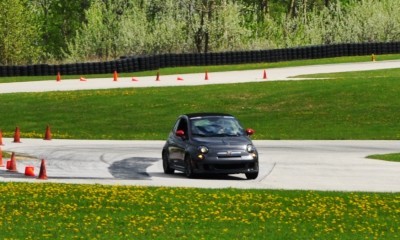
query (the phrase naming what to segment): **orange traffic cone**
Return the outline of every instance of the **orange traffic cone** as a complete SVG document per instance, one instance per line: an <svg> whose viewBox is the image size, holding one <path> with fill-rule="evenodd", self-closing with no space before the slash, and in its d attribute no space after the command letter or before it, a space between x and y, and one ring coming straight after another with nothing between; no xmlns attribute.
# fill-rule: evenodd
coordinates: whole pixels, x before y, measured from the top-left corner
<svg viewBox="0 0 400 240"><path fill-rule="evenodd" d="M159 72L157 72L156 79L156 81L160 81L160 76Z"/></svg>
<svg viewBox="0 0 400 240"><path fill-rule="evenodd" d="M0 146L4 145L3 143L2 136L2 132L0 128Z"/></svg>
<svg viewBox="0 0 400 240"><path fill-rule="evenodd" d="M57 82L61 81L61 76L59 71L57 74L56 80Z"/></svg>
<svg viewBox="0 0 400 240"><path fill-rule="evenodd" d="M51 140L51 132L50 127L51 126L47 125L45 133L44 140Z"/></svg>
<svg viewBox="0 0 400 240"><path fill-rule="evenodd" d="M135 82L139 80L134 77L132 77L132 81L136 81Z"/></svg>
<svg viewBox="0 0 400 240"><path fill-rule="evenodd" d="M208 71L206 71L205 74L205 80L209 80L208 73Z"/></svg>
<svg viewBox="0 0 400 240"><path fill-rule="evenodd" d="M41 179L46 180L47 178L47 174L46 170L45 161L43 158L41 162L40 170L39 174L38 179Z"/></svg>
<svg viewBox="0 0 400 240"><path fill-rule="evenodd" d="M0 167L4 167L3 161L2 150L0 146L0 148Z"/></svg>
<svg viewBox="0 0 400 240"><path fill-rule="evenodd" d="M17 170L16 165L15 154L13 151L11 157L10 161L8 161L8 164L7 169L10 171L16 172Z"/></svg>
<svg viewBox="0 0 400 240"><path fill-rule="evenodd" d="M181 77L177 77L177 80L181 81L185 80Z"/></svg>
<svg viewBox="0 0 400 240"><path fill-rule="evenodd" d="M25 169L25 175L28 176L35 176L34 171L34 167L32 166L26 166Z"/></svg>
<svg viewBox="0 0 400 240"><path fill-rule="evenodd" d="M87 79L81 76L80 79L80 81L87 81Z"/></svg>
<svg viewBox="0 0 400 240"><path fill-rule="evenodd" d="M14 141L12 142L17 143L21 143L20 138L20 131L19 127L16 127L14 135Z"/></svg>
<svg viewBox="0 0 400 240"><path fill-rule="evenodd" d="M117 71L114 71L113 77L113 81L118 81L118 75Z"/></svg>
<svg viewBox="0 0 400 240"><path fill-rule="evenodd" d="M264 70L263 75L263 79L267 79L267 74L266 70Z"/></svg>

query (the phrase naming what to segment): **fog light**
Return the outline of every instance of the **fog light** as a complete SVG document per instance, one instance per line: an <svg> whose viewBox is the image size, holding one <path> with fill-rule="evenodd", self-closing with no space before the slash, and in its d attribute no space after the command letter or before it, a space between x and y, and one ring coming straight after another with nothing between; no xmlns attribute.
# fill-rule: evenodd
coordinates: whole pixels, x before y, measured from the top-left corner
<svg viewBox="0 0 400 240"><path fill-rule="evenodd" d="M196 157L198 157L198 159L203 160L204 159L204 155L200 154Z"/></svg>
<svg viewBox="0 0 400 240"><path fill-rule="evenodd" d="M258 158L257 157L256 153L252 153L252 157L254 158Z"/></svg>

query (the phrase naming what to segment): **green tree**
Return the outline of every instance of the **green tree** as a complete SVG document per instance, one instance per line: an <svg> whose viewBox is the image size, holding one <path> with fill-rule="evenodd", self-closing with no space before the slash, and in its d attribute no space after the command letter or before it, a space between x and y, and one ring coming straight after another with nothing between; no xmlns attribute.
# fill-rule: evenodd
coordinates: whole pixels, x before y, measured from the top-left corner
<svg viewBox="0 0 400 240"><path fill-rule="evenodd" d="M213 51L229 51L247 48L247 42L249 41L251 33L250 30L245 27L245 21L244 16L240 14L240 7L238 4L230 3L221 3L218 10L215 13L210 24L210 35L209 48Z"/></svg>
<svg viewBox="0 0 400 240"><path fill-rule="evenodd" d="M118 53L120 56L125 55L141 55L146 53L150 43L149 38L148 30L149 24L146 17L146 13L140 4L131 4L129 8L126 8L124 13L121 17L121 22L117 45L118 45ZM160 36L161 39L164 36Z"/></svg>
<svg viewBox="0 0 400 240"><path fill-rule="evenodd" d="M69 61L100 60L108 60L117 58L123 55L127 55L145 52L144 48L149 48L148 44L149 40L146 32L148 24L145 15L145 11L140 8L138 3L134 1L124 1L112 0L108 1L98 0L92 0L90 7L85 12L86 21L77 32L74 39L68 41L66 50L64 51L65 55Z"/></svg>
<svg viewBox="0 0 400 240"><path fill-rule="evenodd" d="M379 1L371 0L353 1L349 3L351 4L350 7L346 12L346 16L341 20L346 20L342 25L342 32L338 33L338 41L343 42L379 42L400 41L400 18L399 14L400 8L400 1L384 0Z"/></svg>
<svg viewBox="0 0 400 240"><path fill-rule="evenodd" d="M84 21L85 19L85 11L89 6L91 0L70 1L64 0L32 0L28 2L30 8L34 9L36 18L41 27L42 31L41 42L44 53L45 60L53 59L58 60L63 59L62 49L65 49L69 40L75 37L76 32Z"/></svg>
<svg viewBox="0 0 400 240"><path fill-rule="evenodd" d="M182 1L170 0L153 0L149 2L147 13L149 25L147 29L148 43L148 47L149 53L175 53L188 51L191 42L190 37L186 34L187 24L185 20L187 16L181 8L185 7Z"/></svg>
<svg viewBox="0 0 400 240"><path fill-rule="evenodd" d="M255 49L266 49L349 42L359 42L398 41L400 37L399 23L400 17L397 13L400 9L400 2L387 0L235 0L90 0L90 6L85 13L85 21L76 33L75 37L69 40L65 51L68 61L106 60L125 55L168 53L203 52Z"/></svg>
<svg viewBox="0 0 400 240"><path fill-rule="evenodd" d="M65 54L68 60L73 62L93 60L107 60L107 52L109 49L109 44L111 40L107 39L108 37L107 27L103 19L105 14L106 6L102 0L93 0L89 9L85 10L86 21L79 30L76 31L75 38L68 42Z"/></svg>
<svg viewBox="0 0 400 240"><path fill-rule="evenodd" d="M237 49L242 42L246 42L249 35L249 33L245 25L245 20L244 15L241 14L241 5L233 1L219 0L181 0L182 7L179 8L181 12L182 19L185 23L185 34L190 37L188 43L192 45L192 51L203 52L230 50Z"/></svg>
<svg viewBox="0 0 400 240"><path fill-rule="evenodd" d="M28 9L26 3L22 0L4 0L0 2L0 63L6 65L13 65L29 63L35 63L39 60L41 55L40 34L39 26L35 23L34 15Z"/></svg>

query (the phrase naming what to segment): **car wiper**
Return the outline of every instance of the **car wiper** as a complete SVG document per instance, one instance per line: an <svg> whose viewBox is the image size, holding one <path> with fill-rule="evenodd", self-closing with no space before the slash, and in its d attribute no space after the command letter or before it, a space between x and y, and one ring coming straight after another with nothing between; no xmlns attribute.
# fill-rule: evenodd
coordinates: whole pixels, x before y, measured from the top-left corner
<svg viewBox="0 0 400 240"><path fill-rule="evenodd" d="M223 133L219 134L215 134L210 136L211 137L233 137L242 136L239 134L232 134Z"/></svg>
<svg viewBox="0 0 400 240"><path fill-rule="evenodd" d="M197 133L192 133L193 137L194 136L206 137L208 135Z"/></svg>
<svg viewBox="0 0 400 240"><path fill-rule="evenodd" d="M225 134L228 136L242 136L238 133L236 134Z"/></svg>

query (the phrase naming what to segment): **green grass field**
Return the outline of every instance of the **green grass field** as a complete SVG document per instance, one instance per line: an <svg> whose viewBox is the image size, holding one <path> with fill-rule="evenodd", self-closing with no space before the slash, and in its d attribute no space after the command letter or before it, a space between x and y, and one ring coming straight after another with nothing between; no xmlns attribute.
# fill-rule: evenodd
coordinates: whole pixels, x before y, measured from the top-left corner
<svg viewBox="0 0 400 240"><path fill-rule="evenodd" d="M354 193L299 191L218 189L165 188L124 186L11 183L0 183L0 235L3 239L240 239L400 239L400 193ZM11 137L16 126L20 126L22 138L42 138L48 123L52 128L53 138L112 139L165 139L177 116L182 113L197 111L219 111L232 113L239 118L245 127L253 127L256 131L254 139L400 139L399 113L400 69L380 71L323 75L316 76L333 78L329 80L288 81L206 86L64 92L0 94L0 127L5 137ZM12 80L0 78L4 82ZM14 81L24 81L19 78Z"/></svg>
<svg viewBox="0 0 400 240"><path fill-rule="evenodd" d="M390 154L381 154L368 156L368 158L382 160L389 161L400 162L400 153L394 153Z"/></svg>
<svg viewBox="0 0 400 240"><path fill-rule="evenodd" d="M398 239L400 235L400 194L379 194L297 191L217 189L163 188L149 187L51 184L4 183L0 183L0 196L1 208L0 235L5 239L217 239L350 239Z"/></svg>
<svg viewBox="0 0 400 240"><path fill-rule="evenodd" d="M139 88L61 92L0 94L0 116L8 116L2 118L0 126L4 137L12 137L16 126L20 126L22 138L43 137L46 125L50 124L54 138L89 139L165 139L176 118L182 113L195 112L226 112L237 116L244 126L256 129L255 139L400 139L400 126L397 121L400 117L400 98L398 98L400 91L400 69L365 72L345 78L336 75L335 79L325 80L291 81L247 83L226 85L216 85L181 87Z"/></svg>

